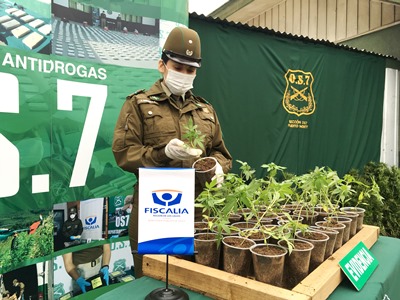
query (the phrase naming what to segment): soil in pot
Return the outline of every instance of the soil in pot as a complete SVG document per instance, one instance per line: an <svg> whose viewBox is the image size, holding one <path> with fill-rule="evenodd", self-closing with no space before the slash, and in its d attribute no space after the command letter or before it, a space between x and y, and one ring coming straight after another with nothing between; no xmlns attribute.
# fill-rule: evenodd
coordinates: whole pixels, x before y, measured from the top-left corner
<svg viewBox="0 0 400 300"><path fill-rule="evenodd" d="M345 244L350 238L350 232L352 219L347 217L343 217L335 216L334 217L330 217L324 218L328 221L334 223L341 223L345 225L344 231L343 232L343 239L342 244Z"/></svg>
<svg viewBox="0 0 400 300"><path fill-rule="evenodd" d="M324 219L324 217L328 217L333 215L332 209L330 209L327 211L325 211L322 207L318 206L313 209L318 212L317 221L323 221Z"/></svg>
<svg viewBox="0 0 400 300"><path fill-rule="evenodd" d="M281 287L282 283L284 267L285 256L287 253L287 249L277 245L271 244L256 244L250 248L252 255L254 270L255 280Z"/></svg>
<svg viewBox="0 0 400 300"><path fill-rule="evenodd" d="M203 221L204 222L194 222L194 225L195 233L201 233L208 232L210 231L208 227L208 223Z"/></svg>
<svg viewBox="0 0 400 300"><path fill-rule="evenodd" d="M221 246L219 242L218 244L217 234L213 233L200 233L194 235L194 248L197 252L194 257L195 258L195 262L200 264L214 268L218 268L220 260Z"/></svg>
<svg viewBox="0 0 400 300"><path fill-rule="evenodd" d="M338 235L337 235L334 247L333 252L337 251L343 244L343 239L344 229L346 228L345 224L337 223L338 222L321 221L317 221L315 226L324 229L333 230L338 231Z"/></svg>
<svg viewBox="0 0 400 300"><path fill-rule="evenodd" d="M309 231L303 232L297 232L295 235L297 238L308 241L314 245L314 247L311 253L310 264L309 272L311 272L317 268L325 259L325 254L327 242L329 240L329 236L321 232L313 231L307 230Z"/></svg>
<svg viewBox="0 0 400 300"><path fill-rule="evenodd" d="M240 231L239 236L242 236L250 239L256 242L256 244L265 244L267 243L270 236L269 234L264 233L261 231L257 229L244 229Z"/></svg>
<svg viewBox="0 0 400 300"><path fill-rule="evenodd" d="M238 214L229 214L228 219L231 225L232 224L236 222L240 222L242 219L242 215Z"/></svg>
<svg viewBox="0 0 400 300"><path fill-rule="evenodd" d="M289 212L291 215L294 211L299 210L303 207L303 205L299 203L286 203L288 204L281 205L281 208L287 211L289 211Z"/></svg>
<svg viewBox="0 0 400 300"><path fill-rule="evenodd" d="M310 230L318 231L324 233L329 236L329 240L327 241L325 253L325 260L333 254L334 247L336 242L336 239L339 233L338 231L334 230L325 229L320 227L314 226L310 226L309 229Z"/></svg>
<svg viewBox="0 0 400 300"><path fill-rule="evenodd" d="M217 164L217 160L213 157L204 157L195 161L192 166L195 170L195 177L197 182L204 188L206 183L207 182L211 182L213 177L214 177Z"/></svg>
<svg viewBox="0 0 400 300"><path fill-rule="evenodd" d="M254 228L255 224L254 222L236 222L231 225L233 227L239 228L238 229L240 230L245 229Z"/></svg>
<svg viewBox="0 0 400 300"><path fill-rule="evenodd" d="M285 258L283 280L283 286L287 289L292 289L306 277L309 273L310 260L311 256L311 252L314 247L314 245L308 241L296 239L291 239L290 242L295 246L291 253L287 253ZM286 240L278 241L278 245L288 248Z"/></svg>
<svg viewBox="0 0 400 300"><path fill-rule="evenodd" d="M249 248L257 243L249 239L243 237L235 236L230 236L228 237L224 237L222 241L223 261L223 270L230 273L246 277L249 275L252 258Z"/></svg>

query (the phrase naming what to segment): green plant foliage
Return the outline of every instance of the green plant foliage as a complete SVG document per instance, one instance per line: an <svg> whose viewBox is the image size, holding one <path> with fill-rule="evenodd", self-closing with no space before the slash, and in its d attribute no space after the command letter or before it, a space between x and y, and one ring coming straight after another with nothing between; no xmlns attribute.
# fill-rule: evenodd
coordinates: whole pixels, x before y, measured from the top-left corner
<svg viewBox="0 0 400 300"><path fill-rule="evenodd" d="M182 136L182 137L187 145L192 148L196 148L200 149L204 151L204 144L205 134L204 136L198 128L197 129L198 126L194 123L192 118L190 118L187 124L184 126L185 132Z"/></svg>
<svg viewBox="0 0 400 300"><path fill-rule="evenodd" d="M355 187L356 192L356 196L349 202L350 206L359 206L366 209L364 219L364 223L381 227L379 232L383 235L400 238L400 221L399 217L400 213L400 169L397 167L390 167L384 163L378 162L369 162L364 166L363 170L356 170L354 169L349 172L359 181L363 182L365 185L374 187L375 193L370 190L366 190L364 186L360 185ZM375 192L379 189L379 195Z"/></svg>
<svg viewBox="0 0 400 300"><path fill-rule="evenodd" d="M11 244L13 236L8 237L7 239L0 244L0 272L4 273L12 269L15 269L30 260L35 259L49 255L54 251L53 244L53 215L50 215L43 219L41 224L33 234L29 234L28 232L19 232L14 249L11 249Z"/></svg>

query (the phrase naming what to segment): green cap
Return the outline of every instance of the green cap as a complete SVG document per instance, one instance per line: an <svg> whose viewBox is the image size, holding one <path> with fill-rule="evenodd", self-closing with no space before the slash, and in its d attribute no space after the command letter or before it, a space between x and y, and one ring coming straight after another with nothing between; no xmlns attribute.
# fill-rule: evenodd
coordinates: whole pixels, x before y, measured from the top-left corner
<svg viewBox="0 0 400 300"><path fill-rule="evenodd" d="M199 36L196 31L185 27L175 27L170 33L167 38L163 48L163 53L170 59L174 61L179 63L196 67L201 67L201 47L200 40Z"/></svg>

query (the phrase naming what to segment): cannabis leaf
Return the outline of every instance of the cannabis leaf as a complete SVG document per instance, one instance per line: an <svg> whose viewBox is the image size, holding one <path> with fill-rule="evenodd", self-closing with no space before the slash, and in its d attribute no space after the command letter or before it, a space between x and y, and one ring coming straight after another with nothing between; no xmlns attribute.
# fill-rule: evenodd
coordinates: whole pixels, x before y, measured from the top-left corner
<svg viewBox="0 0 400 300"><path fill-rule="evenodd" d="M198 126L194 124L193 119L189 117L188 123L184 126L185 132L182 136L188 146L192 148L199 148L203 150L204 150L204 143L205 135L202 135L201 131L197 128Z"/></svg>

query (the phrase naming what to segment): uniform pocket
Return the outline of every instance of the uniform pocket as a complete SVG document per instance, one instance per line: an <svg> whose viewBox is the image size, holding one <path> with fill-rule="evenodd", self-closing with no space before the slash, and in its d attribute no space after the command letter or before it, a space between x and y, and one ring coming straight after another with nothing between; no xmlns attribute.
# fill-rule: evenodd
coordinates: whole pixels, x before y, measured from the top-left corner
<svg viewBox="0 0 400 300"><path fill-rule="evenodd" d="M143 116L143 139L145 145L161 147L166 145L172 138L176 137L176 131L175 127L174 122L170 114L169 110L163 110L160 106L148 104L142 104L140 106Z"/></svg>
<svg viewBox="0 0 400 300"><path fill-rule="evenodd" d="M203 111L202 109L198 109L193 113L194 123L199 127L197 127L205 137L205 142L204 144L206 149L210 149L212 146L212 141L214 137L215 127L215 119L213 113L207 110L208 111Z"/></svg>

